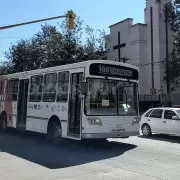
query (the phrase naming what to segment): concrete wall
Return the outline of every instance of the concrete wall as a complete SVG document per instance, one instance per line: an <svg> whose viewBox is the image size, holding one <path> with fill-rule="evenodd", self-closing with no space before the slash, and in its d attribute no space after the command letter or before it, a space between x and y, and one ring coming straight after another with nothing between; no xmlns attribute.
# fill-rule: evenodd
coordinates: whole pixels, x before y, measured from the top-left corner
<svg viewBox="0 0 180 180"><path fill-rule="evenodd" d="M131 60L127 62L131 64L132 64L140 68L140 80L139 89L140 93L144 94L145 93L150 90L148 89L149 85L149 82L147 81L147 77L149 73L149 69L147 70L145 65L147 62L147 26L144 24L136 24L131 27L130 40L130 44Z"/></svg>
<svg viewBox="0 0 180 180"><path fill-rule="evenodd" d="M144 11L144 20L145 24L140 24L140 23L133 25L133 19L129 18L117 23L110 26L110 32L107 48L110 50L107 54L107 59L118 60L118 50L114 50L113 47L118 44L118 32L121 31L121 43L126 43L126 47L121 48L121 57L126 57L130 59L127 63L135 65L140 68L140 82L139 86L140 94L149 94L152 87L152 73L151 50L151 29L150 12L150 8L153 7L153 47L154 77L154 87L156 90L156 92L160 94L159 89L163 88L166 93L166 83L164 80L165 73L166 67L165 69L166 47L166 34L163 8L164 10L164 4L171 0L161 0L160 3L157 3L156 0L147 0L147 5ZM169 46L168 44L169 50L169 54L172 50L172 43L173 41L172 34L169 30L168 34ZM180 88L176 91L180 93Z"/></svg>
<svg viewBox="0 0 180 180"><path fill-rule="evenodd" d="M121 36L121 42L119 43L126 43L126 47L122 48L121 49L121 57L127 56L128 59L130 55L129 47L130 45L130 28L132 24L133 26L133 19L129 18L129 19L124 20L116 24L110 26L110 41L111 41L110 45L110 49L111 53L110 58L112 60L118 60L118 50L114 50L113 47L118 44L118 33L120 30Z"/></svg>

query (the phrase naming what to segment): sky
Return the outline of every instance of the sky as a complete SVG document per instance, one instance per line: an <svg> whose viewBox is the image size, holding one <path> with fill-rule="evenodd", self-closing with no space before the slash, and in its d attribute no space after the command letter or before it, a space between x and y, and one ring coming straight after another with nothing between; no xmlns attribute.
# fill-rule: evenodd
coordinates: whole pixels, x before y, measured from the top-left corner
<svg viewBox="0 0 180 180"><path fill-rule="evenodd" d="M144 16L145 0L110 0L112 1L106 0L51 0L5 0L1 2L0 11L0 26L4 26L19 23L30 21L57 16L64 15L67 10L73 10L77 16L80 16L81 20L84 20L84 24L90 26L94 29L104 29L107 34L109 33L109 26L122 20L128 18L133 18L135 23L144 23ZM11 44L15 44L19 40L28 38L40 31L41 25L45 23L40 23L23 26L13 28L4 30L0 30L0 62L5 61L4 52L7 51ZM58 21L60 23L64 20L62 19L55 20L49 21L46 23L52 25L57 25Z"/></svg>

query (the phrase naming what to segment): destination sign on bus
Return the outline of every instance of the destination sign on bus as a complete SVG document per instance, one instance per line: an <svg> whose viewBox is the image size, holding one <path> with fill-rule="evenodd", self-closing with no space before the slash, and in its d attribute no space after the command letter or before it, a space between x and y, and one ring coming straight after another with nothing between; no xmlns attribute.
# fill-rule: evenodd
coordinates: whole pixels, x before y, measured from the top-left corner
<svg viewBox="0 0 180 180"><path fill-rule="evenodd" d="M122 66L105 64L95 63L96 64L91 64L90 69L90 73L91 75L102 76L107 76L112 77L123 78L135 80L138 80L138 71L135 69L127 67Z"/></svg>
<svg viewBox="0 0 180 180"><path fill-rule="evenodd" d="M107 67L102 65L99 65L99 70L101 73L108 74L120 75L125 76L132 77L132 71L130 70L120 69L111 67Z"/></svg>

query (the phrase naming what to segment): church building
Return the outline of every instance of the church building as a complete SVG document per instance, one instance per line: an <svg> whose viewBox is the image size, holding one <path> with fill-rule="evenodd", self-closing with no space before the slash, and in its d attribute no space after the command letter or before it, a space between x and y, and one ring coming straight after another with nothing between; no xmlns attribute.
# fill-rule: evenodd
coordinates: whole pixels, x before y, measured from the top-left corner
<svg viewBox="0 0 180 180"><path fill-rule="evenodd" d="M173 40L172 35L165 22L164 9L164 4L171 0L145 0L144 19L144 23L133 24L133 19L131 18L125 19L115 24L109 26L110 30L110 34L106 36L106 41L107 59L128 63L139 67L140 73L139 92L143 95L149 95L156 91L156 94L167 93L169 88L167 84L164 80L165 73L166 69L166 58L168 53L171 53L172 49L172 44Z"/></svg>

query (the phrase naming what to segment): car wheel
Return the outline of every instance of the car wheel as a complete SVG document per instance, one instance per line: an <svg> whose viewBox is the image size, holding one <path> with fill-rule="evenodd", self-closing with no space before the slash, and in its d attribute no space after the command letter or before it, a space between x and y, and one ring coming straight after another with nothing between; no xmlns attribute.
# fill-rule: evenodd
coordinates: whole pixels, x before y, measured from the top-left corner
<svg viewBox="0 0 180 180"><path fill-rule="evenodd" d="M142 132L143 136L151 136L151 129L149 125L145 124L142 126Z"/></svg>

